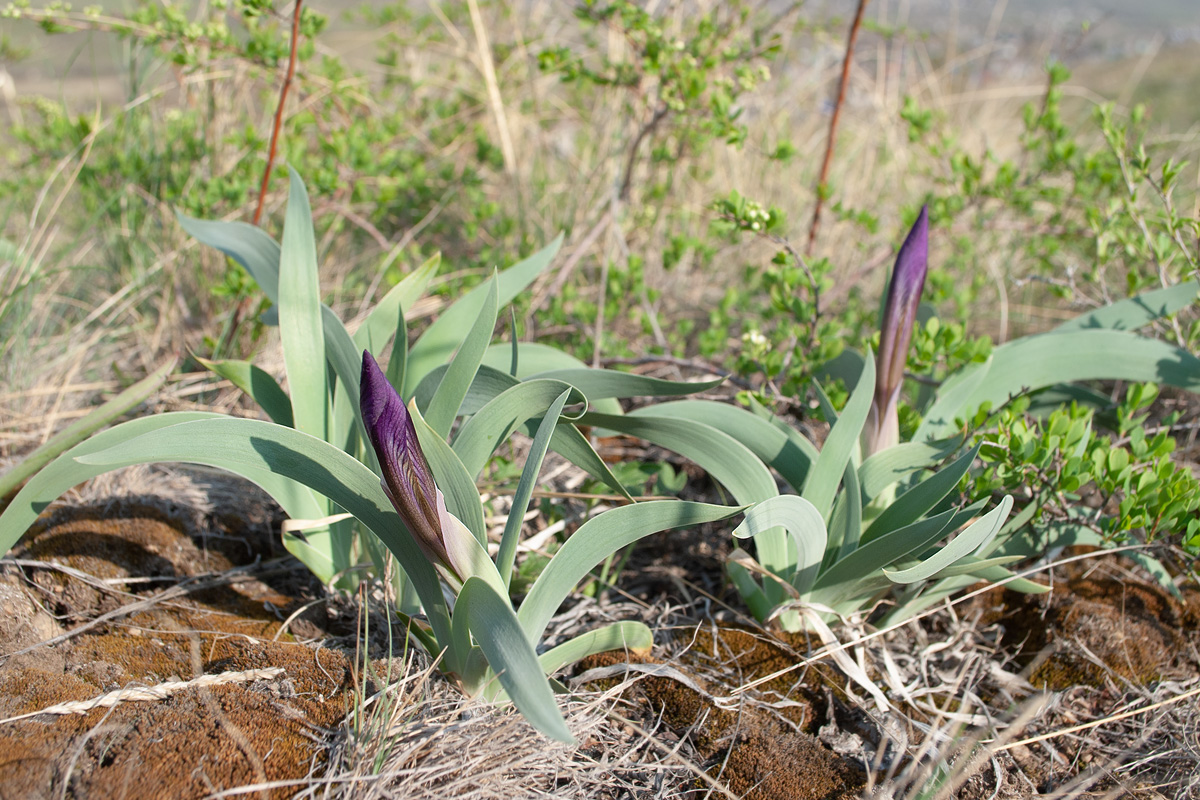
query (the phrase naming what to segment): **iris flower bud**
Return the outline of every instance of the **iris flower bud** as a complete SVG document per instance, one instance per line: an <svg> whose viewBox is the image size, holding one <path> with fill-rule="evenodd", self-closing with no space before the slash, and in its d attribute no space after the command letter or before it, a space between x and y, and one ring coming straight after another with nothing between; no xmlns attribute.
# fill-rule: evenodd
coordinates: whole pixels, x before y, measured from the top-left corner
<svg viewBox="0 0 1200 800"><path fill-rule="evenodd" d="M909 349L928 266L928 208L924 206L899 251L889 287L881 329L880 347L877 354L876 387L864 434L864 448L868 455L895 445L899 439L897 407Z"/></svg>
<svg viewBox="0 0 1200 800"><path fill-rule="evenodd" d="M464 524L447 511L443 494L437 487L428 462L420 446L411 414L370 353L364 351L360 386L362 415L369 438L378 458L383 476L381 483L385 492L418 546L432 563L446 571L460 582L468 576L459 569L454 554L460 550L448 537L472 536Z"/></svg>

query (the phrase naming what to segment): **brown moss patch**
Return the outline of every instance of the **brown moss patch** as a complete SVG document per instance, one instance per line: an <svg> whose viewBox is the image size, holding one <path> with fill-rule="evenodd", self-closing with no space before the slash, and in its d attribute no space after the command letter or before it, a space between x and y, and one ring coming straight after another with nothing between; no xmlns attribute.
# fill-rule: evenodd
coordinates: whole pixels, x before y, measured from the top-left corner
<svg viewBox="0 0 1200 800"><path fill-rule="evenodd" d="M272 680L189 689L156 701L128 701L80 715L45 715L0 725L0 797L48 797L163 798L196 797L259 782L302 781L323 761L327 733L346 715L355 681L351 661L340 651L297 644L281 628L282 620L304 600L276 587L228 571L232 565L227 555L198 546L175 522L152 509L137 506L113 510L77 509L42 521L17 552L18 557L64 565L93 576L89 579L51 568L27 568L23 591L71 619L63 627L80 627L103 613L113 612L109 619L53 647L43 646L0 664L0 717L9 718L69 701L88 700L115 689L270 667L283 667L283 673ZM295 786L260 792L269 797L292 797ZM28 635L6 637L11 646L28 646Z"/></svg>
<svg viewBox="0 0 1200 800"><path fill-rule="evenodd" d="M814 734L820 724L821 716L816 710L823 702L823 691L813 687L838 687L839 680L835 673L825 665L810 665L797 669L796 665L804 657L800 654L815 648L805 635L778 632L770 634L738 628L717 628L698 631L687 657L690 661L723 671L734 679L733 686L757 681L756 695L767 701L782 700L777 711L799 729Z"/></svg>
<svg viewBox="0 0 1200 800"><path fill-rule="evenodd" d="M33 580L52 600L52 609L59 616L85 616L96 611L105 612L120 606L119 592L142 593L154 592L170 580L228 569L232 564L222 555L201 549L159 510L140 504L114 510L111 515L94 508L68 508L38 521L15 551L22 558L56 563L90 575L98 581L86 581L62 571L40 570L33 574ZM95 585L100 580L114 591L108 593ZM138 578L136 582L125 584L121 578Z"/></svg>
<svg viewBox="0 0 1200 800"><path fill-rule="evenodd" d="M865 781L858 766L832 752L812 734L821 722L815 703L819 690L809 682L820 678L816 673L795 670L766 682L736 704L726 702L730 688L769 676L795 664L799 658L787 639L775 639L761 632L730 628L706 629L682 641L679 654L665 661L650 657L627 659L638 663L663 664L676 672L642 675L628 690L629 696L639 698L649 708L648 719L660 720L680 735L688 735L706 771L733 792L750 800L830 800L854 797ZM580 665L584 670L626 662L624 654L608 653L592 657Z"/></svg>
<svg viewBox="0 0 1200 800"><path fill-rule="evenodd" d="M1200 603L1200 594L1189 588L1182 601L1170 595L1160 586L1109 577L1075 576L1057 585L1049 595L1025 595L998 589L983 595L989 621L998 620L1006 626L1002 642L1018 648L1020 661L1026 665L1032 685L1057 691L1076 685L1099 686L1113 678L1143 685L1193 674L1196 666L1190 662L1188 641L1197 639Z"/></svg>
<svg viewBox="0 0 1200 800"><path fill-rule="evenodd" d="M730 750L725 772L728 786L734 793L744 797L781 798L838 798L856 796L863 779L845 762L830 753L817 739L803 734L784 732L776 736L749 736L738 740Z"/></svg>

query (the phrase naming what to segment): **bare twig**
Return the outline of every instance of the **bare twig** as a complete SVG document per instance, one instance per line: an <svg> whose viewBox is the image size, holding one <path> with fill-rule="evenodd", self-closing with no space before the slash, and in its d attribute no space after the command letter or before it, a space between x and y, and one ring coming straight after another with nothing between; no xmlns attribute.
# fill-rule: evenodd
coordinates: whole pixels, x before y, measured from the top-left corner
<svg viewBox="0 0 1200 800"><path fill-rule="evenodd" d="M1082 731L1142 714L1177 703L1200 694L1200 686L1172 698L1144 707L1134 709L1088 722L1075 725L1064 729L1053 731L1018 741L992 748L993 752L1008 750L1065 735Z"/></svg>
<svg viewBox="0 0 1200 800"><path fill-rule="evenodd" d="M623 176L618 193L618 199L623 202L628 200L631 191L633 175L637 157L642 143L654 130L668 114L671 109L664 101L637 133L628 153Z"/></svg>
<svg viewBox="0 0 1200 800"><path fill-rule="evenodd" d="M266 164L263 173L258 198L252 220L254 225L260 224L270 177L277 152L278 140L283 121L283 116L287 95L294 76L298 45L302 0L295 1L288 66L280 91L279 99L274 117ZM241 322L249 308L250 297L242 297L235 308L229 324L224 342L218 342L217 356L224 343L234 341Z"/></svg>
<svg viewBox="0 0 1200 800"><path fill-rule="evenodd" d="M809 232L806 253L811 254L814 246L824 199L827 189L827 180L834 147L837 127L845 97L853 51L862 20L865 8L869 0L858 0L856 13L849 32L839 84L838 95L832 112L826 148L817 186L817 196Z"/></svg>
<svg viewBox="0 0 1200 800"><path fill-rule="evenodd" d="M632 190L633 175L641 145L670 112L670 107L663 103L639 130L629 148L615 200L611 198L604 201L606 208L595 224L580 241L573 254L558 271L547 290L536 296L532 304L533 309L541 308L544 301L549 297L558 295L574 268L603 231L616 219L615 210L619 205L627 201Z"/></svg>
<svg viewBox="0 0 1200 800"><path fill-rule="evenodd" d="M296 0L293 15L291 44L290 48L288 66L281 88L273 125L266 164L264 170L258 200L253 217L253 224L258 225L261 219L269 180L277 150L278 138L282 127L283 115L287 94L294 76L297 54L301 14L302 0Z"/></svg>

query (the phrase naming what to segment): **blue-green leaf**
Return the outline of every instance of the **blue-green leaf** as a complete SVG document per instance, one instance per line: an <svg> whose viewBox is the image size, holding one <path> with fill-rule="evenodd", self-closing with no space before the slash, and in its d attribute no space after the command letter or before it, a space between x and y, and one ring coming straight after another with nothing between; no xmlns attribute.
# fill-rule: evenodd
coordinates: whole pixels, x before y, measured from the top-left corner
<svg viewBox="0 0 1200 800"><path fill-rule="evenodd" d="M169 412L162 414L130 420L99 432L59 454L37 471L0 514L0 552L7 552L51 503L71 488L108 471L108 467L100 469L74 461L76 457L95 452L146 432L188 421L220 417L222 415L204 412Z"/></svg>
<svg viewBox="0 0 1200 800"><path fill-rule="evenodd" d="M605 559L621 548L655 532L721 520L740 512L742 507L719 506L683 501L647 501L611 509L588 520L571 535L539 576L521 606L517 616L529 641L539 641L551 617L580 580Z"/></svg>
<svg viewBox="0 0 1200 800"><path fill-rule="evenodd" d="M198 361L215 374L230 381L236 387L253 399L274 422L289 427L294 427L291 402L287 395L271 375L250 362L238 360L212 361L197 357Z"/></svg>
<svg viewBox="0 0 1200 800"><path fill-rule="evenodd" d="M574 356L558 348L535 342L518 342L516 346L518 353L518 371L512 376L522 380L547 371L563 369L587 369L588 365ZM490 346L483 360L484 365L505 372L509 372L512 358L511 345L497 345Z"/></svg>
<svg viewBox="0 0 1200 800"><path fill-rule="evenodd" d="M0 478L0 501L63 452L73 447L96 431L109 425L146 399L161 387L178 362L177 358L171 358L152 373L93 410L49 439L23 459ZM8 547L0 548L0 553L6 552Z"/></svg>
<svg viewBox="0 0 1200 800"><path fill-rule="evenodd" d="M603 398L624 398L650 396L672 396L692 394L708 390L721 384L723 379L695 382L680 382L663 380L635 374L603 369L582 368L578 369L556 369L539 372L529 377L559 380L573 385L591 400Z"/></svg>
<svg viewBox="0 0 1200 800"><path fill-rule="evenodd" d="M529 420L542 417L561 393L572 391L572 387L559 381L547 380L533 380L511 386L489 402L463 424L452 446L470 475L477 477L494 451L513 431L518 429Z"/></svg>
<svg viewBox="0 0 1200 800"><path fill-rule="evenodd" d="M496 558L499 573L505 587L509 587L522 525L541 467L559 418L572 390L568 387L554 400L545 413L533 441L514 496Z"/></svg>
<svg viewBox="0 0 1200 800"><path fill-rule="evenodd" d="M467 392L459 409L460 415L473 415L503 392L520 382L506 372L481 364ZM434 393L446 373L447 365L442 365L430 371L417 386L413 396L419 408L427 409L432 401Z"/></svg>
<svg viewBox="0 0 1200 800"><path fill-rule="evenodd" d="M400 393L402 397L412 397L416 387L428 372L447 361L462 341L466 332L481 312L488 289L487 284L474 288L438 317L409 351L406 381ZM498 305L503 307L532 282L548 265L560 247L563 239L561 233L552 243L535 254L499 274Z"/></svg>
<svg viewBox="0 0 1200 800"><path fill-rule="evenodd" d="M932 509L950 493L969 469L979 450L981 442L950 464L919 483L900 496L878 515L863 535L863 542L870 541L916 521Z"/></svg>
<svg viewBox="0 0 1200 800"><path fill-rule="evenodd" d="M330 434L326 424L326 408L329 400L316 254L310 207L302 181L293 169L291 174L290 191L280 256L279 307L280 332L295 424L298 430L322 438Z"/></svg>
<svg viewBox="0 0 1200 800"><path fill-rule="evenodd" d="M858 445L860 435L868 415L875 386L875 366L874 359L869 351L864 359L862 372L858 383L837 420L832 425L830 432L810 473L802 495L813 503L824 518L828 519L838 487Z"/></svg>
<svg viewBox="0 0 1200 800"><path fill-rule="evenodd" d="M915 441L902 443L875 453L864 461L858 471L858 475L863 494L868 500L873 499L889 486L919 470L933 467L957 450L962 444L960 437L949 440L929 443Z"/></svg>
<svg viewBox="0 0 1200 800"><path fill-rule="evenodd" d="M810 442L799 435L789 436L788 430L776 426L766 419L733 405L705 400L684 400L653 404L630 412L630 416L651 416L690 419L724 432L744 445L762 461L776 471L798 492L802 489L812 463L817 459L818 451Z"/></svg>
<svg viewBox="0 0 1200 800"><path fill-rule="evenodd" d="M940 548L931 556L917 565L907 569L892 571L884 569L885 576L894 583L901 584L915 583L931 578L947 567L974 553L989 542L1001 528L1011 509L1013 501L1011 495L1006 495L997 506L955 537L947 544Z"/></svg>
<svg viewBox="0 0 1200 800"><path fill-rule="evenodd" d="M774 480L762 462L740 442L713 427L687 419L642 415L611 415L588 413L579 418L581 423L636 437L672 450L697 463L730 491L739 503L754 503L778 495Z"/></svg>
<svg viewBox="0 0 1200 800"><path fill-rule="evenodd" d="M644 654L648 654L653 645L653 634L646 625L635 621L620 621L580 635L562 644L548 650L539 657L539 662L545 675L550 675L562 668L594 654L618 650Z"/></svg>
<svg viewBox="0 0 1200 800"><path fill-rule="evenodd" d="M381 298L352 336L357 351L368 350L377 358L381 356L383 349L403 324L404 311L411 308L422 295L440 265L440 254L435 254L419 267L407 275Z"/></svg>
<svg viewBox="0 0 1200 800"><path fill-rule="evenodd" d="M995 348L991 357L991 368L970 394L963 398L952 392L977 377L969 367L946 381L919 431L938 438L953 433L953 417L971 413L986 402L995 410L1019 395L1059 383L1088 380L1131 380L1169 385L1200 393L1200 359L1183 349L1160 340L1145 338L1129 332L1106 329L1085 329L1023 337Z"/></svg>
<svg viewBox="0 0 1200 800"><path fill-rule="evenodd" d="M959 432L955 428L955 419L975 410L967 408L969 399L987 379L995 362L990 354L984 362L965 365L947 379L934 395L932 405L923 412L922 420L913 437L913 442L925 442L946 437Z"/></svg>
<svg viewBox="0 0 1200 800"><path fill-rule="evenodd" d="M1141 328L1157 319L1170 315L1197 302L1200 291L1200 281L1192 279L1170 287L1149 291L1138 296L1119 301L1080 315L1056 327L1052 332L1061 333L1081 330L1112 329L1132 331Z"/></svg>
<svg viewBox="0 0 1200 800"><path fill-rule="evenodd" d="M746 512L745 519L734 531L735 537L744 538L754 536L776 527L783 527L790 535L795 545L798 556L795 568L775 573L792 584L802 596L808 591L815 581L825 554L827 535L825 521L814 505L806 499L793 495L784 495L770 498L755 505Z"/></svg>
<svg viewBox="0 0 1200 800"><path fill-rule="evenodd" d="M273 305L278 303L280 247L267 233L257 226L239 222L209 221L190 217L177 211L177 217L182 227L197 240L217 249L246 269Z"/></svg>
<svg viewBox="0 0 1200 800"><path fill-rule="evenodd" d="M501 597L491 586L477 578L469 578L456 601L455 616L464 615L474 636L504 691L524 717L538 730L549 737L570 744L575 742L558 708L552 691L536 654L506 598Z"/></svg>
<svg viewBox="0 0 1200 800"><path fill-rule="evenodd" d="M482 357L491 340L498 315L498 296L497 279L495 274L488 284L488 289L481 310L438 385L426 411L427 424L443 438L448 436L461 406L479 368Z"/></svg>
<svg viewBox="0 0 1200 800"><path fill-rule="evenodd" d="M858 473L853 464L848 463L843 478L844 490L837 495L830 521L830 540L826 558L830 561L854 551L858 547L862 532L862 493L858 478Z"/></svg>
<svg viewBox="0 0 1200 800"><path fill-rule="evenodd" d="M953 525L965 523L983 505L982 501L968 509L948 511L913 523L866 543L841 558L819 576L814 586L813 598L832 606L862 591L862 587L868 579L883 578L880 570L912 554L926 549L945 536ZM886 581L880 580L875 585L887 585Z"/></svg>
<svg viewBox="0 0 1200 800"><path fill-rule="evenodd" d="M486 531L482 505L474 479L450 446L424 420L418 411L411 414L420 445L433 471L437 485L443 492L448 510L467 526L479 543L486 547Z"/></svg>
<svg viewBox="0 0 1200 800"><path fill-rule="evenodd" d="M731 493L738 503L751 504L779 495L774 479L760 460L742 444L730 436L705 424L682 418L624 415L619 416L588 413L581 418L581 422L633 436L672 450L698 464ZM781 530L764 530L755 540L758 560L767 569L776 574L785 574L794 562L795 554L789 551L789 541ZM764 590L774 603L782 600L778 587L772 588L769 582Z"/></svg>

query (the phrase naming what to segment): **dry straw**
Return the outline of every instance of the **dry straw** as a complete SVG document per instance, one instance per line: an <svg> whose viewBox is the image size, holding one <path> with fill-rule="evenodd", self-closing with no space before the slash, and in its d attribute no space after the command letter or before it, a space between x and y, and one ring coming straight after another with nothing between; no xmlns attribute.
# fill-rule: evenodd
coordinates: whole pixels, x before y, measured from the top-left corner
<svg viewBox="0 0 1200 800"><path fill-rule="evenodd" d="M65 702L36 711L0 720L0 725L44 715L84 714L96 708L109 708L125 702L163 700L179 692L196 688L205 688L235 683L244 683L277 678L284 673L284 669L279 667L239 671L232 671L203 676L189 681L168 681L147 687L130 687L109 692L89 700Z"/></svg>

